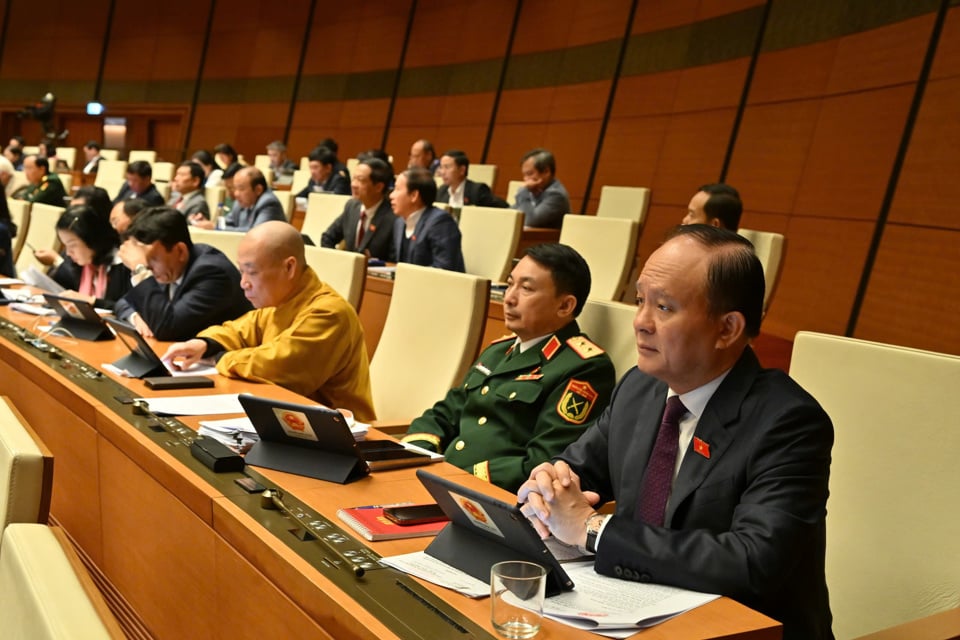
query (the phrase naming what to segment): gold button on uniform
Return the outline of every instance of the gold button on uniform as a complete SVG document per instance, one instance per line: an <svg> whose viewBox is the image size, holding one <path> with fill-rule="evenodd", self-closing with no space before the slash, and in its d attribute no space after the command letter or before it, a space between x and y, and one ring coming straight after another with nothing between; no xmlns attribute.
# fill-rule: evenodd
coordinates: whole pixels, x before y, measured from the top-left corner
<svg viewBox="0 0 960 640"><path fill-rule="evenodd" d="M508 397L510 399L514 399L516 396L517 395L515 391L513 392L511 392Z"/></svg>
<svg viewBox="0 0 960 640"><path fill-rule="evenodd" d="M455 450L460 451L464 449L465 445L464 441L460 440L455 444Z"/></svg>
<svg viewBox="0 0 960 640"><path fill-rule="evenodd" d="M481 395L486 395L489 391L489 386L485 385L481 390Z"/></svg>
<svg viewBox="0 0 960 640"><path fill-rule="evenodd" d="M478 419L478 424L482 426L482 425L486 424L487 420L487 418L486 417L482 417Z"/></svg>

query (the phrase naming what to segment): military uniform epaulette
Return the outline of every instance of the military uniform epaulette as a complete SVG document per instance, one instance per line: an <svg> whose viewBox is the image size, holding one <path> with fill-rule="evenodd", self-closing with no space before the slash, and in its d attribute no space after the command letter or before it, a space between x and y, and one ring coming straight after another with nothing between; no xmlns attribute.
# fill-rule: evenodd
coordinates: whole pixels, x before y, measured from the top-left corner
<svg viewBox="0 0 960 640"><path fill-rule="evenodd" d="M606 353L603 349L582 335L569 338L565 343L584 360Z"/></svg>

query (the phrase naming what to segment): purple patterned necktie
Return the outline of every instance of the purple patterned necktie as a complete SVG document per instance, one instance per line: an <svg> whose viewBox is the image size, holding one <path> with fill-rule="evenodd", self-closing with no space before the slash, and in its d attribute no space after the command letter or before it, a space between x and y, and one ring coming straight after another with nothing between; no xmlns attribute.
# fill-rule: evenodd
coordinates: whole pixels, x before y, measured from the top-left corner
<svg viewBox="0 0 960 640"><path fill-rule="evenodd" d="M671 490L679 443L679 420L687 411L678 396L671 396L667 401L666 406L653 450L643 476L636 518L653 526L662 526L664 522L665 509Z"/></svg>

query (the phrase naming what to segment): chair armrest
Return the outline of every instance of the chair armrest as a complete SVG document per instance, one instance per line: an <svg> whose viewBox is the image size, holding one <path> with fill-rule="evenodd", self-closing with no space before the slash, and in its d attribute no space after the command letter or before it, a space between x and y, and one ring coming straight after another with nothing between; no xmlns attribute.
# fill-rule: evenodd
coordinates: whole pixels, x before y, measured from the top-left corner
<svg viewBox="0 0 960 640"><path fill-rule="evenodd" d="M856 640L952 640L960 638L960 608L955 608L946 611L873 633L862 636Z"/></svg>
<svg viewBox="0 0 960 640"><path fill-rule="evenodd" d="M371 421L371 427L375 428L382 432L395 437L399 437L405 434L407 431L411 422L410 420L404 420L400 421Z"/></svg>

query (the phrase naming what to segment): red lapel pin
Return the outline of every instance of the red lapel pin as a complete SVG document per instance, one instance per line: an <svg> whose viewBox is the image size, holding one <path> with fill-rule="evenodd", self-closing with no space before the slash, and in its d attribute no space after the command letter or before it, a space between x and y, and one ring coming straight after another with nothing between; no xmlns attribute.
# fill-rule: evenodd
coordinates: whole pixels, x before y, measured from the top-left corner
<svg viewBox="0 0 960 640"><path fill-rule="evenodd" d="M710 458L710 450L709 445L698 437L694 437L693 442L693 447L695 452L699 454L708 459Z"/></svg>

